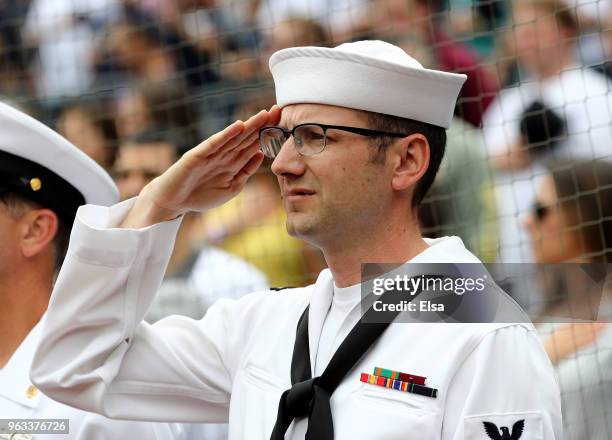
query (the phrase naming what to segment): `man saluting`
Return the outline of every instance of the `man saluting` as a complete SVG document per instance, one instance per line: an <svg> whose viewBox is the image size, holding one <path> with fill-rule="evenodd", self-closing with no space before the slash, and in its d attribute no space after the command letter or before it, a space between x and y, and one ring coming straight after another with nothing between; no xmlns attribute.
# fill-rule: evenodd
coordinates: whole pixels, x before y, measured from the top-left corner
<svg viewBox="0 0 612 440"><path fill-rule="evenodd" d="M34 360L33 380L46 393L63 402L113 417L153 420L230 422L230 439L442 439L485 438L484 422L506 427L524 419L523 439L560 437L560 396L551 367L531 324L392 324L380 331L359 323L361 262L395 263L414 262L478 263L457 236L429 240L421 237L415 211L434 178L445 149L446 132L464 76L426 69L399 48L381 41L361 41L332 48L300 47L278 51L270 59L278 106L232 125L197 146L146 187L136 198L108 208L90 205L80 208L72 233L69 251L51 300L43 340ZM173 316L151 325L141 321L160 284L182 214L193 210L204 211L224 203L239 192L267 154L274 159L272 170L277 175L285 206L288 232L321 248L330 269L323 270L314 285L280 292L256 292L237 301L220 300L199 321Z"/></svg>

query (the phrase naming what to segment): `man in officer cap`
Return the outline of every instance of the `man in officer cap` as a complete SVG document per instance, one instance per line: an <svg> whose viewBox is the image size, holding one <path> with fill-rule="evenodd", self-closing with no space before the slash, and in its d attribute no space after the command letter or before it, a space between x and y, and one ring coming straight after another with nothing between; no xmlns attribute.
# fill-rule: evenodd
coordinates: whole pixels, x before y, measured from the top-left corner
<svg viewBox="0 0 612 440"><path fill-rule="evenodd" d="M184 426L161 423L132 422L112 420L58 403L39 392L29 379L29 371L35 349L41 337L42 325L55 278L65 256L71 229L78 206L90 203L106 206L118 202L118 191L109 175L91 159L61 136L46 126L27 115L0 102L0 302L2 313L0 321L0 417L4 419L69 419L68 423L58 420L34 438L71 439L145 438L150 439L164 439L181 438ZM0 434L9 437L15 431L5 424L0 429ZM79 319L77 313L67 319Z"/></svg>
<svg viewBox="0 0 612 440"><path fill-rule="evenodd" d="M80 208L72 235L69 254L55 289L32 374L36 384L59 400L112 416L154 420L229 421L231 439L369 439L555 438L560 436L560 396L551 367L531 324L491 324L473 325L415 324L365 325L360 322L361 263L479 262L455 236L433 240L421 238L415 210L434 178L444 152L445 135L464 76L426 69L399 48L380 41L361 41L332 48L302 47L280 50L269 59L279 105L230 126L195 147L134 198L113 207L88 206ZM314 285L280 292L258 292L237 301L221 300L199 321L174 316L149 326L141 320L162 278L181 215L192 210L204 211L223 203L238 193L263 160L264 153L274 159L272 170L277 175L286 210L288 232L320 247L330 268L322 271Z"/></svg>

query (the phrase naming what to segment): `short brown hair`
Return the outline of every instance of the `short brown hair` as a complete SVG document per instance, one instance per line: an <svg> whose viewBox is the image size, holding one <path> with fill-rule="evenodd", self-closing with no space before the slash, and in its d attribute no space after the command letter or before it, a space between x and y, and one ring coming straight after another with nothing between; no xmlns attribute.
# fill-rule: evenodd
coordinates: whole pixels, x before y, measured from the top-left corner
<svg viewBox="0 0 612 440"><path fill-rule="evenodd" d="M446 132L445 128L437 126L427 123L399 117L372 112L364 112L367 119L368 125L371 129L393 133L402 133L408 135L419 133L423 135L427 140L430 148L430 158L428 167L425 173L417 184L415 188L411 204L413 208L418 207L434 181L443 158L446 146ZM397 138L387 137L373 137L377 151L371 160L375 163L384 163L385 155L385 150Z"/></svg>
<svg viewBox="0 0 612 440"><path fill-rule="evenodd" d="M586 256L597 262L612 263L612 164L602 161L575 161L559 161L548 164L548 170L553 179L560 206L580 233Z"/></svg>

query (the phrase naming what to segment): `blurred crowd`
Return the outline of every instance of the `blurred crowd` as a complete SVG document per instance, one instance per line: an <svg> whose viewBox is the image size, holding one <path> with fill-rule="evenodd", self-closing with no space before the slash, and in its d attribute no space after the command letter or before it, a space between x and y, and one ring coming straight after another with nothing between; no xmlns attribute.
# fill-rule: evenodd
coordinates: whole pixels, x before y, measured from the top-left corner
<svg viewBox="0 0 612 440"><path fill-rule="evenodd" d="M401 46L426 67L468 74L448 136L446 155L436 181L419 212L425 236L459 235L473 252L486 262L521 263L612 263L612 63L612 1L603 0L0 0L0 98L25 110L49 124L102 165L114 177L123 199L131 198L187 150L230 122L274 105L274 93L267 62L271 53L285 47L305 45L335 46L343 42L362 39L382 39ZM285 234L284 214L275 178L266 162L239 197L211 213L188 215L182 223L159 302L150 313L152 321L172 311L199 317L207 304L221 297L235 297L261 288L305 285L313 280L325 264L318 251ZM612 376L612 330L605 324L571 324L542 329L544 343L561 376L569 438L612 438ZM581 299L556 295L555 288L545 284L539 291L540 312L559 316L561 308ZM605 293L600 310L612 316L609 295ZM576 388L590 393L588 399L570 400ZM182 307L177 295L187 301L197 299L198 307ZM593 368L606 361L606 370Z"/></svg>

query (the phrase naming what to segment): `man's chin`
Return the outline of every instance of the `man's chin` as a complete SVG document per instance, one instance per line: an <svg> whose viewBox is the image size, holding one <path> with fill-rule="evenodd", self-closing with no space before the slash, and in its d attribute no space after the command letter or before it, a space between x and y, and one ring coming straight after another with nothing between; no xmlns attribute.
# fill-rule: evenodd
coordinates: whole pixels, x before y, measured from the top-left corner
<svg viewBox="0 0 612 440"><path fill-rule="evenodd" d="M302 239L307 240L314 232L315 229L312 219L307 219L303 213L297 213L288 213L286 223L286 229L289 235L293 237Z"/></svg>

